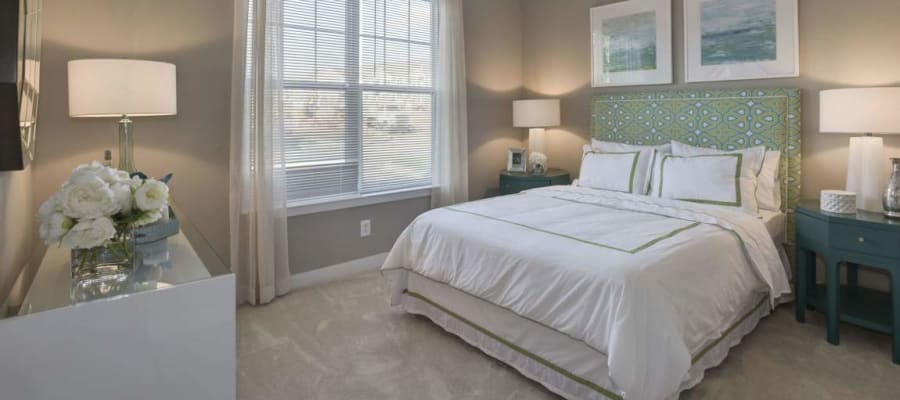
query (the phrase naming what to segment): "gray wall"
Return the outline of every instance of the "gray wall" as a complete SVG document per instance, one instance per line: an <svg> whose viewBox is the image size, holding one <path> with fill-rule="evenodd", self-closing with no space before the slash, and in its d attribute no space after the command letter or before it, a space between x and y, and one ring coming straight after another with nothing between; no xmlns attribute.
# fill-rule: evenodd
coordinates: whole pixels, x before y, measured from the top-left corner
<svg viewBox="0 0 900 400"><path fill-rule="evenodd" d="M900 54L897 50L897 39L900 35L900 25L896 22L900 13L900 0L799 0L800 56L801 74L799 78L687 84L683 81L683 0L673 1L673 41L674 85L597 89L590 88L590 27L589 10L592 6L617 2L600 0L569 0L565 1L523 0L525 33L524 48L526 92L562 98L562 128L550 130L548 143L550 163L578 172L581 146L589 140L590 98L593 93L658 89L754 87L797 87L803 89L803 197L817 197L820 190L828 188L843 188L846 175L848 136L818 134L818 92L823 89L858 86L900 85ZM885 136L887 156L900 156L900 136ZM885 156L885 172L889 166Z"/></svg>
<svg viewBox="0 0 900 400"><path fill-rule="evenodd" d="M216 0L77 0L45 0L43 4L43 35L42 89L36 162L34 167L35 201L41 202L52 193L76 165L94 160L102 160L104 149L112 149L116 155L117 132L116 119L69 118L68 114L67 77L66 62L73 59L105 57L138 58L170 62L177 65L178 93L178 115L173 117L135 118L135 166L153 177L174 172L171 188L173 199L208 239L219 256L228 261L228 197L229 122L233 19L232 1Z"/></svg>
<svg viewBox="0 0 900 400"><path fill-rule="evenodd" d="M430 208L430 198L419 198L307 215L290 218L288 226L290 249L289 257L292 274L301 273L381 253L388 251L404 228L417 216ZM360 237L360 220L371 219L371 235L364 238Z"/></svg>
<svg viewBox="0 0 900 400"><path fill-rule="evenodd" d="M0 305L7 299L20 272L27 265L31 255L34 227L32 184L32 168L30 167L23 171L9 172L0 172ZM0 310L1 318L4 310Z"/></svg>

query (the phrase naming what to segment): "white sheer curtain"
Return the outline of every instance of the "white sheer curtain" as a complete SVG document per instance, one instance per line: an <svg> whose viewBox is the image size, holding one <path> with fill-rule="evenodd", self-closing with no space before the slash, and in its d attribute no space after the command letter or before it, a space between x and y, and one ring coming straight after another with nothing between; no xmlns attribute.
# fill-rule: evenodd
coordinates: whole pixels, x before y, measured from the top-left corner
<svg viewBox="0 0 900 400"><path fill-rule="evenodd" d="M238 303L264 304L292 289L288 260L285 183L282 142L283 133L281 100L281 27L277 22L281 20L281 0L235 0L235 30L232 93L230 181L231 186L230 211L231 266L238 278Z"/></svg>
<svg viewBox="0 0 900 400"><path fill-rule="evenodd" d="M466 80L463 16L463 0L439 0L439 5L437 62L435 79L437 98L435 143L435 169L434 180L436 188L432 195L432 207L438 207L468 201L468 162Z"/></svg>

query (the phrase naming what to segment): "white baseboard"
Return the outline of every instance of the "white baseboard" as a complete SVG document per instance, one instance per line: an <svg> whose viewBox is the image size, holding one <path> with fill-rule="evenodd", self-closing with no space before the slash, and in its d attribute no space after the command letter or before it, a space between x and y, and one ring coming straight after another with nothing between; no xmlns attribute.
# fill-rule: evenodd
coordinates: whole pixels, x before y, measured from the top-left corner
<svg viewBox="0 0 900 400"><path fill-rule="evenodd" d="M294 288L301 288L313 286L329 282L364 272L378 270L387 258L388 253L386 252L334 265L293 275L291 279Z"/></svg>

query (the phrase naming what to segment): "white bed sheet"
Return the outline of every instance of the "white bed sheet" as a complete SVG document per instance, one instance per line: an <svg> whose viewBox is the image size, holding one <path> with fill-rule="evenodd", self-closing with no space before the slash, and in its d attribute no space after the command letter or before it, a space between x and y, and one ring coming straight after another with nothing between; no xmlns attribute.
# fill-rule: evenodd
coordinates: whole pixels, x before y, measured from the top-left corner
<svg viewBox="0 0 900 400"><path fill-rule="evenodd" d="M790 289L778 251L762 220L736 211L678 201L567 186L556 186L434 210L420 216L403 232L382 269L390 272L393 300L398 304L408 286L405 270L445 284L555 330L608 355L609 377L624 398L657 399L673 397L688 377L692 359L710 342L720 338L743 306L761 293L768 293L771 305Z"/></svg>
<svg viewBox="0 0 900 400"><path fill-rule="evenodd" d="M759 213L762 221L768 231L776 244L783 244L786 240L786 225L787 217L785 213L766 210L760 210Z"/></svg>

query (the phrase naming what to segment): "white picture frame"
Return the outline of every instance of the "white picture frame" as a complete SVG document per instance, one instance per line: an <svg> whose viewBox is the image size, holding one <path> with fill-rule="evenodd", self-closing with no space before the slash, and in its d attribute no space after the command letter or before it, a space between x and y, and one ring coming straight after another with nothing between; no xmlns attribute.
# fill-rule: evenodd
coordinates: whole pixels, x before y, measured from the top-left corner
<svg viewBox="0 0 900 400"><path fill-rule="evenodd" d="M684 0L684 64L686 82L699 82L798 77L800 72L799 57L798 0ZM742 43L753 43L752 47L733 45ZM726 28L717 30L718 25Z"/></svg>
<svg viewBox="0 0 900 400"><path fill-rule="evenodd" d="M507 169L508 172L518 172L523 173L527 172L528 159L527 156L527 149L523 148L511 148L508 150Z"/></svg>
<svg viewBox="0 0 900 400"><path fill-rule="evenodd" d="M671 0L631 0L622 2L591 8L592 56L592 87L604 87L667 84L673 83Z"/></svg>

